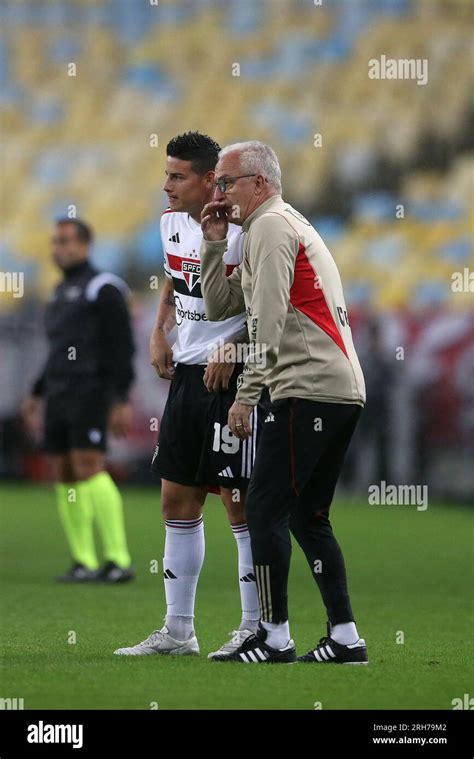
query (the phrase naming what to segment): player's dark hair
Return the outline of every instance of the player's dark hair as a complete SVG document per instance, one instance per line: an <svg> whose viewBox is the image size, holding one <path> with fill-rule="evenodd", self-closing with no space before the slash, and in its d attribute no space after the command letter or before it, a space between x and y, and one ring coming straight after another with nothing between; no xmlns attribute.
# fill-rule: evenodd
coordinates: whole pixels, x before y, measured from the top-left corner
<svg viewBox="0 0 474 759"><path fill-rule="evenodd" d="M82 242L88 244L92 243L94 237L93 232L91 228L87 223L82 220L77 218L62 217L57 219L55 223L59 226L69 224L73 225L76 229L77 238Z"/></svg>
<svg viewBox="0 0 474 759"><path fill-rule="evenodd" d="M189 132L176 136L170 140L167 146L167 156L173 157L191 162L191 167L194 172L199 175L204 175L206 172L214 170L218 159L218 154L221 148L218 144L207 135L196 132Z"/></svg>

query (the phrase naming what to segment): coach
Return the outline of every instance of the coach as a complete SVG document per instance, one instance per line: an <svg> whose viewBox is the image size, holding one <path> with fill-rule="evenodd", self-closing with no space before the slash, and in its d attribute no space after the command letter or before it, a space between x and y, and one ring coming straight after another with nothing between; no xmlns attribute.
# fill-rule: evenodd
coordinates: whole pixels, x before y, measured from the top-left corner
<svg viewBox="0 0 474 759"><path fill-rule="evenodd" d="M246 310L251 347L229 416L229 427L241 440L250 436L250 416L265 386L269 387L272 403L265 421L247 497L247 514L261 608L261 625L256 635L246 640L230 659L247 663L291 662L297 658L288 625L287 586L291 552L290 529L303 550L319 587L328 617L327 635L307 654L298 658L304 662L367 663L366 643L359 637L349 599L344 561L329 520L329 510L343 460L365 400L364 379L353 343L339 272L331 254L311 224L281 198L281 171L274 150L257 141L230 145L220 152L215 177L215 199L203 209L202 286L208 318L219 321ZM229 220L240 225L247 234L242 264L226 279L222 262Z"/></svg>

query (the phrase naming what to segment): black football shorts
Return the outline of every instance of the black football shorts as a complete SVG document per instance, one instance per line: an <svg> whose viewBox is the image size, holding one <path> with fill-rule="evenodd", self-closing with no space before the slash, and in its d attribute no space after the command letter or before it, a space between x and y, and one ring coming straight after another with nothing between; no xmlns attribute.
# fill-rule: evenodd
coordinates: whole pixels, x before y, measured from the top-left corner
<svg viewBox="0 0 474 759"><path fill-rule="evenodd" d="M236 365L227 390L216 393L208 392L203 381L205 366L177 364L160 426L159 435L152 462L152 470L162 479L188 486L208 486L230 488L247 486L252 470L265 409L269 402L264 398L254 410L252 420L252 435L248 440L242 441L230 432L227 421L229 410L235 400L237 376L242 372L242 365Z"/></svg>
<svg viewBox="0 0 474 759"><path fill-rule="evenodd" d="M44 450L50 454L64 454L73 449L84 449L88 448L105 451L107 443L107 424L111 401L110 392L106 385L91 379L85 379L78 381L70 381L61 388L47 394L45 399Z"/></svg>

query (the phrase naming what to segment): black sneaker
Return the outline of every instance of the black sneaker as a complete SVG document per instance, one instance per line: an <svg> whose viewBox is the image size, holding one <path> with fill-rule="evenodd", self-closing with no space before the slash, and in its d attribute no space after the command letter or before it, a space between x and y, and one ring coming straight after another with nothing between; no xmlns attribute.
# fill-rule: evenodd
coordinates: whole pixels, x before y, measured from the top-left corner
<svg viewBox="0 0 474 759"><path fill-rule="evenodd" d="M130 567L122 568L118 566L115 562L109 561L96 573L95 581L97 582L114 583L112 584L123 583L133 580L135 576L134 570Z"/></svg>
<svg viewBox="0 0 474 759"><path fill-rule="evenodd" d="M296 653L294 641L290 640L287 646L283 649L277 649L271 647L265 643L267 633L262 626L259 626L256 633L249 636L236 651L229 655L217 655L213 656L212 661L223 661L227 662L232 661L241 663L260 664L273 664L280 663L285 664L294 663L296 660Z"/></svg>
<svg viewBox="0 0 474 759"><path fill-rule="evenodd" d="M353 644L345 645L340 644L330 637L330 624L328 621L327 626L327 636L321 638L317 646L306 654L298 657L297 661L305 663L324 663L345 664L368 665L368 657L366 645L364 640L360 639Z"/></svg>
<svg viewBox="0 0 474 759"><path fill-rule="evenodd" d="M55 578L57 582L66 583L71 583L90 582L95 580L97 576L97 570L90 570L82 564L76 561L69 570L62 575Z"/></svg>

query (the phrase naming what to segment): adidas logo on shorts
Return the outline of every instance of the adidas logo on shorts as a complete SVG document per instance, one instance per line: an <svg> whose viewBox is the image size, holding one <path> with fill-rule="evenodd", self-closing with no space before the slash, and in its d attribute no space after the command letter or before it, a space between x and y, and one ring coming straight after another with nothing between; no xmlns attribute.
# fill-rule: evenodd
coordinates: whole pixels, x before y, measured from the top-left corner
<svg viewBox="0 0 474 759"><path fill-rule="evenodd" d="M221 477L234 478L234 475L230 467L226 467L225 469L220 472L218 476Z"/></svg>

